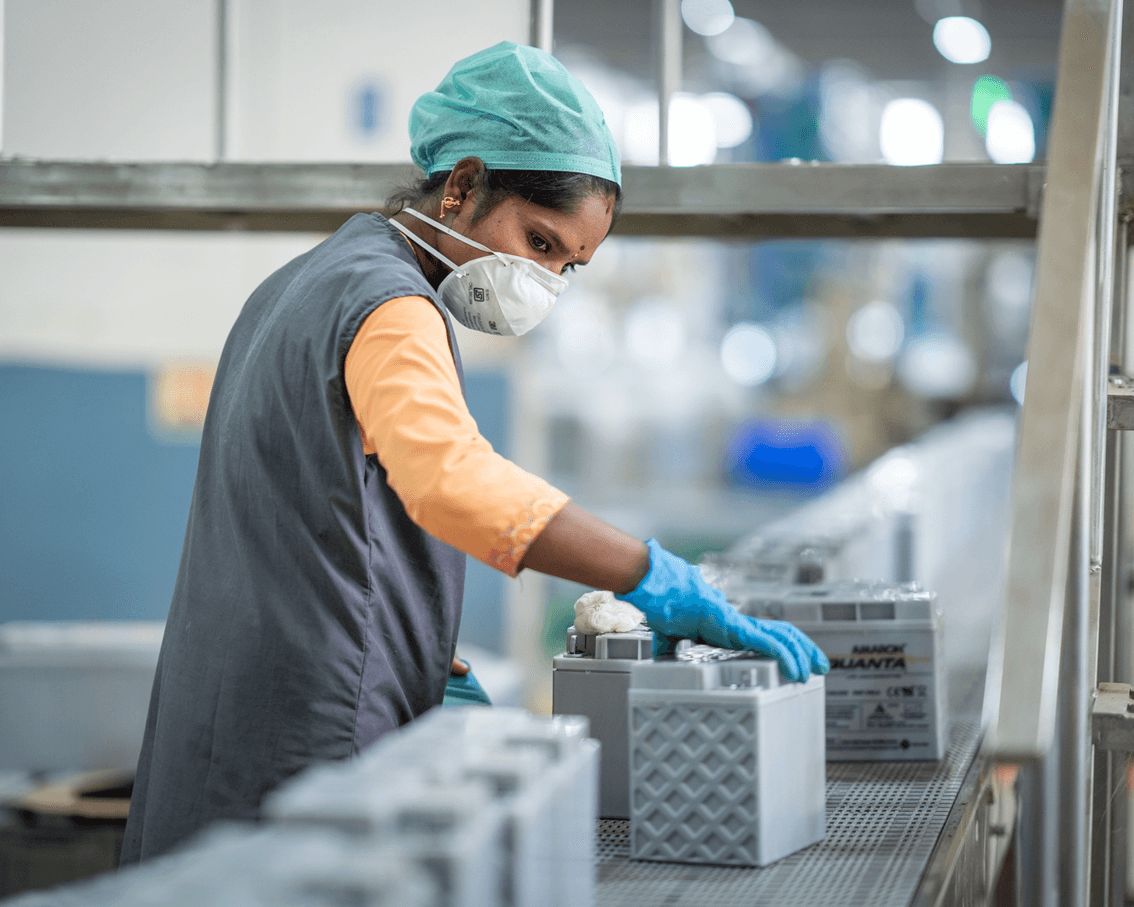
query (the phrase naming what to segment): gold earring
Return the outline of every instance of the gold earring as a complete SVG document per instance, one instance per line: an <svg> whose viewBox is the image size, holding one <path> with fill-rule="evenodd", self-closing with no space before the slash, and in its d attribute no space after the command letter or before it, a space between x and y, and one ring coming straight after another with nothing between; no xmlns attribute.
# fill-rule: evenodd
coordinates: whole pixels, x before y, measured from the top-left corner
<svg viewBox="0 0 1134 907"><path fill-rule="evenodd" d="M443 220L448 209L458 207L462 203L457 199L446 196L442 202L442 210L439 216L440 219Z"/></svg>

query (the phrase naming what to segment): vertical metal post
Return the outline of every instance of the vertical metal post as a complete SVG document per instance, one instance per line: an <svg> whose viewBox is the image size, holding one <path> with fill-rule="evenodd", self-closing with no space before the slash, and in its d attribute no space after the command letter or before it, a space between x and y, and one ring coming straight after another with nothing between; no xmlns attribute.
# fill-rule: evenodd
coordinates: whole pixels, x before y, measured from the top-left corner
<svg viewBox="0 0 1134 907"><path fill-rule="evenodd" d="M1120 55L1122 60L1119 85L1118 160L1130 161L1134 159L1134 3L1127 2L1123 11L1122 24L1122 50Z"/></svg>
<svg viewBox="0 0 1134 907"><path fill-rule="evenodd" d="M1104 507L1103 503L1107 392L1112 351L1110 342L1114 289L1114 249L1117 214L1118 173L1116 164L1119 91L1119 76L1121 71L1120 36L1123 2L1116 0L1110 28L1118 40L1111 48L1102 154L1103 163L1098 216L1096 224L1096 253L1098 261L1098 273L1094 325L1095 337L1092 361L1094 365L1094 388L1089 403L1092 408L1094 425L1091 429L1097 442L1092 462L1090 563L1092 576L1099 576L1102 564Z"/></svg>
<svg viewBox="0 0 1134 907"><path fill-rule="evenodd" d="M553 50L554 0L531 0L531 20L529 44L550 54Z"/></svg>
<svg viewBox="0 0 1134 907"><path fill-rule="evenodd" d="M1115 512L1112 548L1115 552L1113 576L1114 610L1113 680L1134 683L1134 603L1131 598L1131 579L1134 574L1134 528L1128 507L1131 484L1134 479L1134 448L1126 440L1125 433L1113 432L1116 449L1114 460L1116 492L1109 500ZM1132 247L1134 232L1129 215L1118 224L1115 239L1116 256L1114 278L1115 296L1114 303L1115 313L1113 343L1114 363L1121 374L1128 375L1134 370L1134 314L1129 310L1134 298L1134 270L1131 266Z"/></svg>
<svg viewBox="0 0 1134 907"><path fill-rule="evenodd" d="M1115 552L1113 569L1114 635L1113 655L1114 679L1120 682L1134 682L1134 604L1131 597L1131 583L1134 567L1134 525L1130 511L1131 501L1130 489L1134 487L1134 447L1124 432L1115 432L1115 490L1109 501L1114 510L1114 538L1110 547ZM1134 896L1134 866L1130 849L1132 820L1127 789L1130 760L1112 753L1111 811L1111 903L1122 904ZM1129 374L1134 365L1134 314L1130 309L1134 296L1134 269L1131 265L1133 235L1128 217L1119 223L1116 239L1115 289L1115 318L1116 346L1121 354L1117 364L1122 374ZM1134 4L1128 4L1125 24L1134 31L1131 14ZM1124 46L1134 47L1134 34L1127 33ZM1125 67L1130 71L1131 63L1124 54Z"/></svg>
<svg viewBox="0 0 1134 907"><path fill-rule="evenodd" d="M4 147L4 127L5 93L4 65L6 36L6 17L5 0L0 0L0 155L2 155Z"/></svg>
<svg viewBox="0 0 1134 907"><path fill-rule="evenodd" d="M1060 807L1060 835L1049 842L1045 857L1059 868L1059 900L1054 904L1076 907L1087 904L1089 880L1092 778L1091 743L1089 724L1089 704L1094 688L1092 641L1091 575L1088 566L1091 520L1090 501L1093 458L1092 411L1084 404L1080 457L1080 471L1070 549L1071 569L1069 573L1065 614L1063 675L1058 694L1061 717L1056 749L1059 753ZM1084 380L1084 394L1090 393L1093 383Z"/></svg>
<svg viewBox="0 0 1134 907"><path fill-rule="evenodd" d="M1045 860L1044 856L1050 849L1045 843L1059 839L1058 804L1059 776L1057 755L1052 751L1041 759L1021 764L1018 778L1019 812L1015 845L1015 887L1018 907L1036 907L1056 903L1059 867Z"/></svg>
<svg viewBox="0 0 1134 907"><path fill-rule="evenodd" d="M1116 235L1119 173L1117 167L1123 9L1123 0L1116 0L1109 25L1111 36L1108 52L1107 94L1102 146L1102 169L1095 242L1098 278L1095 289L1093 425L1087 428L1093 448L1091 486L1090 599L1091 635L1086 676L1092 693L1096 682L1115 679L1117 610L1120 606L1115 579L1121 534L1115 502L1121 494L1119 464L1120 439L1106 431L1106 406L1111 364L1123 362L1125 317L1123 294L1116 280L1124 280L1124 237ZM1090 819L1088 896L1092 904L1120 906L1125 896L1125 780L1122 760L1113 753L1097 753L1090 749L1087 767ZM1116 789L1123 794L1119 799L1114 796ZM1089 740L1090 728L1083 728Z"/></svg>
<svg viewBox="0 0 1134 907"><path fill-rule="evenodd" d="M658 52L659 130L658 141L660 166L666 166L670 164L669 127L671 101L674 94L680 90L683 66L682 57L682 21L680 9L680 0L656 0L658 29Z"/></svg>
<svg viewBox="0 0 1134 907"><path fill-rule="evenodd" d="M214 156L217 161L223 161L227 154L227 106L228 74L228 0L216 0L215 85L215 141Z"/></svg>
<svg viewBox="0 0 1134 907"><path fill-rule="evenodd" d="M1099 680L1123 680L1129 676L1131 644L1131 611L1126 583L1128 570L1129 518L1127 512L1127 480L1129 450L1122 432L1110 432L1107 440L1106 545L1103 551L1103 591L1101 603L1107 609L1105 621L1100 612L1100 627L1110 629L1110 646L1100 646ZM1093 823L1102 840L1092 846L1106 856L1094 858L1094 867L1105 873L1105 886L1092 878L1092 892L1099 893L1092 903L1117 907L1124 904L1129 871L1126 862L1128 810L1126 792L1126 757L1110 752L1095 756L1095 769L1106 771L1095 784L1095 807L1102 810ZM1111 279L1114 311L1111 334L1111 364L1122 374L1127 374L1129 342L1127 332L1131 326L1128 290L1128 225L1124 222L1119 224L1115 239L1115 264ZM1102 658L1108 659L1109 673L1103 673Z"/></svg>
<svg viewBox="0 0 1134 907"><path fill-rule="evenodd" d="M1098 447L1105 457L1098 462L1092 493L1096 510L1092 531L1091 570L1098 575L1098 667L1096 681L1122 680L1119 649L1124 649L1123 627L1129 622L1122 579L1125 541L1123 496L1123 439L1118 432L1105 437L1105 402L1111 367L1125 374L1126 331L1129 322L1126 307L1126 227L1117 230L1118 171L1115 165L1122 139L1120 120L1124 76L1128 78L1130 68L1119 48L1131 41L1123 20L1129 21L1129 12L1119 0L1112 23L1117 43L1113 46L1109 84L1110 93L1097 240L1100 257L1096 326L1111 329L1109 335L1100 337L1096 347L1098 365L1097 432L1106 438ZM1095 754L1094 815L1092 834L1092 904L1121 904L1125 894L1126 797L1124 760L1110 752Z"/></svg>
<svg viewBox="0 0 1134 907"><path fill-rule="evenodd" d="M1003 624L997 631L988 682L993 749L1001 760L1031 764L1025 809L1034 850L1020 854L1029 904L1082 906L1089 896L1093 764L1087 710L1095 682L1098 622L1091 551L1096 542L1096 505L1103 499L1096 486L1100 392L1109 357L1100 359L1097 344L1111 327L1108 319L1096 323L1101 262L1112 253L1104 221L1106 187L1114 169L1113 70L1120 0L1066 0L1061 38L1058 84L1037 255L1036 291L1028 353L1030 365L1026 400L1020 420L1013 494L1011 536Z"/></svg>

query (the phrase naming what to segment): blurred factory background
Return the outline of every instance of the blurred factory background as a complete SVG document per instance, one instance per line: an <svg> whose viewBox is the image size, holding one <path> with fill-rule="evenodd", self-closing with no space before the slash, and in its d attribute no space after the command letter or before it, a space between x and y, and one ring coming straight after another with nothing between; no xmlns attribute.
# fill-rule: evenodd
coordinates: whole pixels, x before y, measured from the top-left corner
<svg viewBox="0 0 1134 907"><path fill-rule="evenodd" d="M1032 241L650 239L614 235L573 281L546 323L526 338L505 340L460 330L471 410L495 447L632 534L653 536L690 559L721 548L806 501L893 447L969 407L1016 406L1021 397L1034 260ZM172 592L212 373L228 329L248 294L270 272L323 237L294 233L6 229L0 234L0 620L163 619ZM405 162L408 107L459 57L502 39L528 41L529 0L420 0L412 5L355 0L185 0L163 5L141 0L3 0L2 153L9 158L130 161ZM759 161L925 164L968 161L1022 163L1044 159L1062 5L1054 0L874 0L811 3L683 0L684 72L669 114L669 160L676 166ZM553 51L596 94L628 163L658 163L654 4L645 0L557 0ZM561 650L579 588L528 574L513 582L474 562L468 576L462 643L523 664L526 703L547 710L550 657ZM224 118L215 115L218 68L224 68ZM223 52L217 52L217 17L227 14Z"/></svg>

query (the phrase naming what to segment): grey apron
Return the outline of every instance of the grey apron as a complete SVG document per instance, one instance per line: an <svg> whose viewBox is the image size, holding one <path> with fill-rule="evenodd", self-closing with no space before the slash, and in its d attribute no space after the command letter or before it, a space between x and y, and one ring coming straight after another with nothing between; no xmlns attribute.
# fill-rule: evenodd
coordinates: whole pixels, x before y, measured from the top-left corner
<svg viewBox="0 0 1134 907"><path fill-rule="evenodd" d="M123 848L123 864L162 853L216 819L254 819L264 793L314 761L345 759L442 701L455 647L463 588L465 556L411 523L375 456L365 456L344 381L344 358L362 322L376 307L393 298L416 295L431 299L445 317L458 374L462 374L452 326L403 238L380 215L356 215L329 239L269 277L247 301L225 344L209 406L183 551L162 647Z"/></svg>

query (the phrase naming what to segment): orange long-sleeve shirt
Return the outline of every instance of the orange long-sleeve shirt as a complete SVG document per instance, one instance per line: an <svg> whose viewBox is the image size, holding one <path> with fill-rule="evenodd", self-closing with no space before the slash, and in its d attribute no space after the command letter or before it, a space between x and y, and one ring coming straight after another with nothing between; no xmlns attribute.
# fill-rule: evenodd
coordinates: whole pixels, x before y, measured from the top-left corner
<svg viewBox="0 0 1134 907"><path fill-rule="evenodd" d="M464 401L442 314L424 297L410 296L387 301L366 318L347 353L345 368L346 384L367 455L375 454L387 473L387 479L413 521L435 537L514 577L530 544L570 498L496 453L480 432Z"/></svg>

